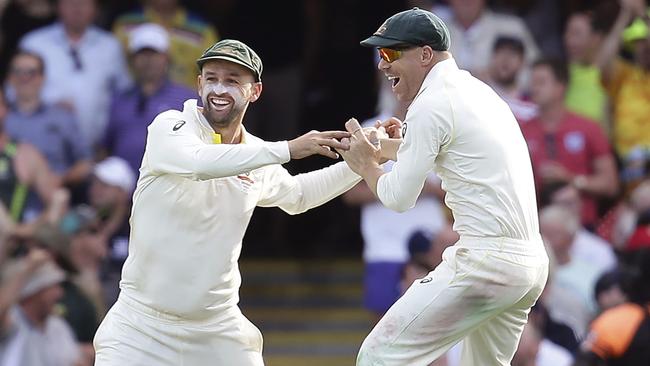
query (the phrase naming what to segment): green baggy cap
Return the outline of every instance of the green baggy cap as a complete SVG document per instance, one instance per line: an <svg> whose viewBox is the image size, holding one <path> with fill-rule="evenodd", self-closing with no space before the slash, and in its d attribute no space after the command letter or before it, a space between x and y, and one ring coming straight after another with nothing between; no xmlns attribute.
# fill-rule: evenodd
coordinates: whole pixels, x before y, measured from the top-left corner
<svg viewBox="0 0 650 366"><path fill-rule="evenodd" d="M200 70L204 63L211 60L220 59L236 63L249 69L253 74L257 82L261 81L261 76L263 68L261 59L252 49L242 42L235 40L225 39L218 42L206 50L197 61Z"/></svg>
<svg viewBox="0 0 650 366"><path fill-rule="evenodd" d="M398 46L409 45L421 46L428 45L437 51L447 51L450 46L450 37L448 29L442 20L431 12L414 7L416 8L395 14L386 20L372 36L360 42L361 46L383 48L381 47L389 48Z"/></svg>

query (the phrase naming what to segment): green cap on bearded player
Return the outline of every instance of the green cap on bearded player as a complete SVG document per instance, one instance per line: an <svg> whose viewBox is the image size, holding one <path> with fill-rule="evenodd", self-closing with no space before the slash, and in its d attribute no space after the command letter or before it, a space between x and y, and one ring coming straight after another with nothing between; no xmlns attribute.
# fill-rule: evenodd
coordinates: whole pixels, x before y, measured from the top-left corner
<svg viewBox="0 0 650 366"><path fill-rule="evenodd" d="M417 8L415 8L395 14L386 20L372 36L359 43L363 46L369 47L386 48L407 45L421 46L428 45L437 51L447 51L450 46L450 36L448 28L442 20L431 12Z"/></svg>
<svg viewBox="0 0 650 366"><path fill-rule="evenodd" d="M225 39L218 42L206 50L197 61L197 64L201 70L203 65L207 61L220 59L236 63L245 67L252 72L257 82L261 81L261 76L263 68L261 59L251 48L242 42L237 40Z"/></svg>

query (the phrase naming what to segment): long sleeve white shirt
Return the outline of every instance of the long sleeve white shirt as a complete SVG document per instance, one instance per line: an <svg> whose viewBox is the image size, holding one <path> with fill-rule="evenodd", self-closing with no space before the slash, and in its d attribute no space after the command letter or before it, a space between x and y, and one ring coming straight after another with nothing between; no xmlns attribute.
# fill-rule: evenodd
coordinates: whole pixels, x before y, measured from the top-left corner
<svg viewBox="0 0 650 366"><path fill-rule="evenodd" d="M291 160L287 142L266 142L244 131L244 144L213 144L213 131L197 107L196 100L187 100L182 112L173 110L161 113L149 127L146 148L133 201L129 254L124 267L120 286L123 295L156 311L188 319L200 320L215 316L220 310L238 303L238 291L241 281L237 263L245 231L256 206L276 206L291 214L297 214L324 203L353 187L361 179L342 162L320 170L295 176L290 175L280 164Z"/></svg>
<svg viewBox="0 0 650 366"><path fill-rule="evenodd" d="M463 236L507 237L517 239L540 239L532 169L528 149L517 122L505 102L489 87L465 71L459 70L453 58L436 64L426 77L405 118L406 132L392 171L381 176L378 181L377 190L378 196L384 205L400 212L413 207L429 173L434 170L441 179L443 189L447 192L445 202L452 211L454 218L454 230Z"/></svg>

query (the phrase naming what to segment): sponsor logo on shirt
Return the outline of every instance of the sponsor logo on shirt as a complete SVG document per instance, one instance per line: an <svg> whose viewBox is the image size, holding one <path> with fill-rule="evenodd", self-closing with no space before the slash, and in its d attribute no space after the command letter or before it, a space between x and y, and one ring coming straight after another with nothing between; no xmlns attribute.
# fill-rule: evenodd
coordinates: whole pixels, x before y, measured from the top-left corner
<svg viewBox="0 0 650 366"><path fill-rule="evenodd" d="M174 125L172 130L175 132L176 131L177 131L187 123L184 121L180 121L175 125Z"/></svg>
<svg viewBox="0 0 650 366"><path fill-rule="evenodd" d="M580 132L570 132L565 136L564 140L564 144L567 151L571 153L576 153L580 152L584 150L585 144L585 139L584 135Z"/></svg>
<svg viewBox="0 0 650 366"><path fill-rule="evenodd" d="M247 173L240 174L236 176L240 183L240 188L241 188L243 192L247 193L255 183L255 182L250 176L250 172L245 172Z"/></svg>

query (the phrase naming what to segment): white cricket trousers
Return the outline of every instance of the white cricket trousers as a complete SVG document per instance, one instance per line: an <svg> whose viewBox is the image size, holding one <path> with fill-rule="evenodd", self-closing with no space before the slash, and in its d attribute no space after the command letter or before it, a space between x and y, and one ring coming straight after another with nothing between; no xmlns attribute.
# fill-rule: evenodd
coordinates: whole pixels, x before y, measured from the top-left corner
<svg viewBox="0 0 650 366"><path fill-rule="evenodd" d="M184 320L170 315L162 314L120 295L120 297L102 322L94 338L94 344L96 355L95 366L263 366L262 351L262 334L249 320L244 317L236 306L222 312L214 319L199 322Z"/></svg>
<svg viewBox="0 0 650 366"><path fill-rule="evenodd" d="M357 360L356 366L426 366L441 356L457 342L464 340L464 344L460 364L464 366L508 366L515 352L530 310L542 292L548 275L548 258L541 239L526 241L503 238L465 237L444 251L442 263L425 277L414 282L406 292L388 311L363 342Z"/></svg>

